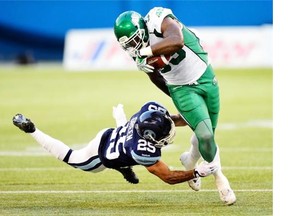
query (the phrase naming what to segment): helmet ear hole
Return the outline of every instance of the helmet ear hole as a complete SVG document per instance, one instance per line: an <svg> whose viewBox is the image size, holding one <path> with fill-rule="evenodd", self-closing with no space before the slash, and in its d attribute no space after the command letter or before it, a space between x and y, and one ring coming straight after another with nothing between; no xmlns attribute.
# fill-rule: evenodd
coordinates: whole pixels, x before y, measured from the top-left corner
<svg viewBox="0 0 288 216"><path fill-rule="evenodd" d="M151 139L151 138L155 139L156 137L156 135L154 131L149 129L147 129L143 131L143 137L146 139Z"/></svg>
<svg viewBox="0 0 288 216"><path fill-rule="evenodd" d="M155 146L160 148L172 142L175 134L175 127L174 123L170 117L162 112L154 110L152 111L147 111L141 114L138 118L135 125L136 130L139 136L150 142L155 145Z"/></svg>

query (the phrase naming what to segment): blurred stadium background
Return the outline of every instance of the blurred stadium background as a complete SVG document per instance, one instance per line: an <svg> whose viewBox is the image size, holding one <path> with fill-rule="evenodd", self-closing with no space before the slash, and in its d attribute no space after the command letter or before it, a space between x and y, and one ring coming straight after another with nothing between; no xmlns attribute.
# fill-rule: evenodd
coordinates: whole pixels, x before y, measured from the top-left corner
<svg viewBox="0 0 288 216"><path fill-rule="evenodd" d="M214 65L225 66L272 66L272 0L249 0L239 1L235 0L227 1L218 0L206 1L179 1L175 0L149 1L104 1L99 0L95 1L0 1L0 63L52 62L73 61L79 64L83 66L103 68L107 62L115 61L115 67L123 68L122 51L118 52L118 47L112 33L113 24L117 16L125 10L134 10L144 15L154 6L170 7L176 15L185 25L200 29L199 33L203 35L202 39L210 54ZM65 41L71 30L86 30L72 36L65 48ZM94 33L96 29L106 30ZM63 53L66 48L67 53ZM128 63L124 61L124 66Z"/></svg>

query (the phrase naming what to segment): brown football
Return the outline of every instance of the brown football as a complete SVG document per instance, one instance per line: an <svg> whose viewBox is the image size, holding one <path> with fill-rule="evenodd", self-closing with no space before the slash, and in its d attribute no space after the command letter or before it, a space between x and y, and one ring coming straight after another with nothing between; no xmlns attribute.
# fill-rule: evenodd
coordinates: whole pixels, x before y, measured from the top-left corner
<svg viewBox="0 0 288 216"><path fill-rule="evenodd" d="M156 56L148 57L147 61L147 65L148 64L152 66L156 69L161 69L163 68L168 64L171 57L170 55L159 55L161 56Z"/></svg>

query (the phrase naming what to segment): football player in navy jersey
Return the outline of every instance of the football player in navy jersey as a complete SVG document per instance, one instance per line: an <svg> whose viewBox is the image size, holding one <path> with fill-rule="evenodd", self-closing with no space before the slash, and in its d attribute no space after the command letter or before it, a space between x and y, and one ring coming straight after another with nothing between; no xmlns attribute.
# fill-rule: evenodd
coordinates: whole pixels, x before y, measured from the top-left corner
<svg viewBox="0 0 288 216"><path fill-rule="evenodd" d="M220 163L220 151L214 136L217 125L220 108L219 86L215 74L214 70L209 60L208 53L204 50L200 39L195 30L190 29L181 22L173 13L171 9L160 7L154 7L143 17L135 11L125 11L118 16L114 24L114 32L118 42L121 46L133 59L137 65L138 69L146 73L151 81L162 91L166 94L171 97L176 108L188 125L194 132L191 138L191 143L189 151L183 153L180 157L181 162L187 170L194 169L202 158L208 162ZM233 205L236 201L236 197L227 178L223 173L221 167L213 174L220 198L226 205ZM151 65L147 63L149 57L163 55L170 57L164 68L155 68ZM189 186L196 191L201 190L201 178L188 181Z"/></svg>
<svg viewBox="0 0 288 216"><path fill-rule="evenodd" d="M36 141L55 157L71 166L85 171L94 172L102 171L106 168L110 168L121 172L126 180L131 183L136 184L140 181L131 168L135 165L142 165L146 167L149 172L157 176L165 182L169 184L175 184L187 181L196 178L207 176L218 170L218 164L204 162L194 169L185 171L172 171L161 159L161 148L172 142L175 134L175 126L174 122L181 122L180 115L174 115L170 116L169 112L161 105L155 102L148 102L142 106L140 110L127 121L123 108L119 105L113 108L113 115L116 121L117 128L106 128L97 133L94 139L92 139L86 147L78 150L73 150L62 142L48 135L36 128L32 121L21 114L16 114L13 118L13 124L23 131L30 134Z"/></svg>

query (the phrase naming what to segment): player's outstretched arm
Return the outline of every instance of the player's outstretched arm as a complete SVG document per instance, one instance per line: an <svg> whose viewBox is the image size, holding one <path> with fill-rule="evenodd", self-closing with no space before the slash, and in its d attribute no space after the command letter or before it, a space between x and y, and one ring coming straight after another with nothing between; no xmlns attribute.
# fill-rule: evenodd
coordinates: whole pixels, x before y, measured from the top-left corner
<svg viewBox="0 0 288 216"><path fill-rule="evenodd" d="M186 121L182 118L180 114L171 114L171 116L170 114L171 118L173 121L176 127L181 126L185 126L187 125Z"/></svg>
<svg viewBox="0 0 288 216"><path fill-rule="evenodd" d="M162 161L158 161L157 163L146 168L149 172L159 177L160 179L169 184L176 184L180 183L199 177L205 177L213 173L217 170L215 166L212 164L208 164L208 163L200 165L200 166L195 169L186 171L174 170L175 171L170 170L168 166Z"/></svg>

